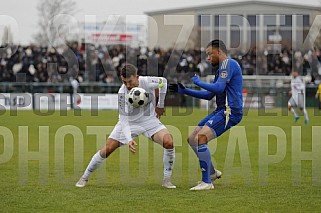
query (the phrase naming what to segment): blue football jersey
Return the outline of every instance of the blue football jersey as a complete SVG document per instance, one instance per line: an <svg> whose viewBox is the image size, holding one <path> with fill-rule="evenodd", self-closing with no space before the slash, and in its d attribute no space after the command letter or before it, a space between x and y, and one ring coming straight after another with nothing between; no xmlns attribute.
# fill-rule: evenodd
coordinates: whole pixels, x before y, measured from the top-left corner
<svg viewBox="0 0 321 213"><path fill-rule="evenodd" d="M210 100L216 95L217 110L226 109L229 113L238 114L243 114L243 108L242 85L243 82L242 77L242 71L238 63L233 59L228 58L223 61L220 65L218 69L212 82L210 83L204 82L200 80L198 76L194 76L192 79L193 83L206 90L194 90L189 88L181 89L179 87L179 94L186 94L198 98Z"/></svg>
<svg viewBox="0 0 321 213"><path fill-rule="evenodd" d="M243 109L243 105L242 88L243 88L242 71L238 63L233 59L225 59L217 71L213 82L213 86L220 85L224 87L224 92L216 94L216 98L217 106L220 107L226 105L230 107L233 113L242 113Z"/></svg>

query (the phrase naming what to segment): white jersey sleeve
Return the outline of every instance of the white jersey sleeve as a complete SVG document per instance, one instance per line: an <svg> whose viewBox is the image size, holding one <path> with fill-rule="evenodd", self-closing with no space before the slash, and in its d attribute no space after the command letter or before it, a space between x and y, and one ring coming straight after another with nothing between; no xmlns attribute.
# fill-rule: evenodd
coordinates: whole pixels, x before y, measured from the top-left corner
<svg viewBox="0 0 321 213"><path fill-rule="evenodd" d="M149 76L144 78L148 81L146 82L149 88L155 90L155 89L159 89L159 97L158 101L157 106L161 108L164 108L164 104L167 90L167 79L162 77L153 77Z"/></svg>
<svg viewBox="0 0 321 213"><path fill-rule="evenodd" d="M119 122L122 128L122 131L126 138L127 142L127 143L132 140L131 132L129 122L129 112L128 105L126 102L127 96L127 92L125 91L125 87L126 86L122 85L118 93L118 104L119 118Z"/></svg>

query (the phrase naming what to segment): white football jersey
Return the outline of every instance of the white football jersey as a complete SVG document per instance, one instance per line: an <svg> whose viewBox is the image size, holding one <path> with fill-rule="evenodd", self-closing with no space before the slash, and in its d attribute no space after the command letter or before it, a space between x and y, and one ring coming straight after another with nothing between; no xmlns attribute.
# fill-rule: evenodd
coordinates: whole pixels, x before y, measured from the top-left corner
<svg viewBox="0 0 321 213"><path fill-rule="evenodd" d="M119 123L122 125L124 134L126 134L127 141L131 140L130 131L128 127L131 125L139 125L139 123L148 121L151 117L154 118L156 117L155 106L156 108L155 97L155 89L159 88L159 100L157 106L163 109L164 105L164 101L167 89L167 80L162 77L139 76L139 87L144 89L149 95L148 100L148 104L142 107L134 108L128 101L128 95L129 91L124 84L120 88L118 92L118 103L119 119Z"/></svg>
<svg viewBox="0 0 321 213"><path fill-rule="evenodd" d="M296 78L292 78L291 81L291 87L292 97L296 99L297 99L298 95L300 94L304 94L305 90L304 92L305 86L302 79L298 76Z"/></svg>

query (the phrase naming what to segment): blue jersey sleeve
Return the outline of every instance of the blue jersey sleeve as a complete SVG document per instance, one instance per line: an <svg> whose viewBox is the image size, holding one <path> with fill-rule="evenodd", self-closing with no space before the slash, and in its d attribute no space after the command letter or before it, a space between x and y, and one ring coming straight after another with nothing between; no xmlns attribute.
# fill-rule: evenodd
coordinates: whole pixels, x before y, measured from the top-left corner
<svg viewBox="0 0 321 213"><path fill-rule="evenodd" d="M215 95L214 93L204 90L195 90L188 88L184 88L186 89L182 90L182 93L190 96L202 99L211 100Z"/></svg>
<svg viewBox="0 0 321 213"><path fill-rule="evenodd" d="M226 59L228 60L223 61L218 72L218 78L216 82L212 83L207 83L200 80L193 81L194 83L195 84L204 89L214 93L217 94L223 93L225 90L227 83L229 83L230 80L233 74L234 66L239 66L232 62L234 62L235 61L230 62L230 60Z"/></svg>

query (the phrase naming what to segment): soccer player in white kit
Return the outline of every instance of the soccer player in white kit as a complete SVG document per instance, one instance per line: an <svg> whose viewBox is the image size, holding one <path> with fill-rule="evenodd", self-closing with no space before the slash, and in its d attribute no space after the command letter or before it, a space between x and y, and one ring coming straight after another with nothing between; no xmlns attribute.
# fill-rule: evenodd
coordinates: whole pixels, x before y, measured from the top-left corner
<svg viewBox="0 0 321 213"><path fill-rule="evenodd" d="M119 120L108 138L104 147L93 156L83 175L76 184L77 187L84 187L88 181L93 171L97 169L102 162L115 150L122 145L128 145L131 152L134 153L136 152L135 146L137 145L134 138L142 134L147 137L158 143L164 147L163 164L164 162L164 176L162 186L166 188L176 188L176 186L171 183L171 176L175 158L175 150L172 137L166 127L161 123L159 119L164 112L164 104L167 88L167 80L162 77L138 76L136 66L127 63L121 70L121 79L123 84L119 90L118 95ZM149 95L149 103L142 107L135 108L127 102L128 92L134 87L140 87L146 90ZM155 89L159 89L159 96L157 105L155 108Z"/></svg>
<svg viewBox="0 0 321 213"><path fill-rule="evenodd" d="M300 109L303 113L305 117L305 124L308 124L309 120L307 110L306 112L304 97L305 99L305 86L301 78L299 77L298 72L297 70L293 69L291 75L292 75L291 86L291 97L288 102L288 108L295 117L295 123L299 118L299 116L295 110L294 107L299 107Z"/></svg>

